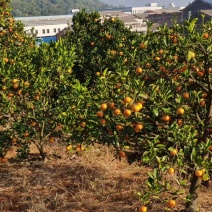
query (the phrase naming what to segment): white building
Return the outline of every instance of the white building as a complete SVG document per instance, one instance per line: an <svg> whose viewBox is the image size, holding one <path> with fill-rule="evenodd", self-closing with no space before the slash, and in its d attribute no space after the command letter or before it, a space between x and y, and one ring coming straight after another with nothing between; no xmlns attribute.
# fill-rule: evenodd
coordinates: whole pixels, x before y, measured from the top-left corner
<svg viewBox="0 0 212 212"><path fill-rule="evenodd" d="M68 24L72 25L72 19L73 15L59 15L55 16L45 16L25 17L18 17L14 19L22 21L25 27L24 27L27 33L31 33L33 29L33 31L36 35L36 37L50 37L54 36L59 32L68 26Z"/></svg>
<svg viewBox="0 0 212 212"><path fill-rule="evenodd" d="M27 33L35 33L37 38L47 38L56 37L57 34L64 29L69 25L70 25L71 27L72 23L73 14L68 15L46 16L24 17L17 17L14 19L22 21L25 27L24 27ZM141 14L147 11L153 11L162 9L162 7L158 7L157 3L152 3L144 7L124 7L116 9L111 10L99 11L100 15L103 17L109 14L109 16L116 17L123 21L126 27L131 28L132 31L143 32L147 31L146 30L146 23L140 18L134 16L134 14Z"/></svg>
<svg viewBox="0 0 212 212"><path fill-rule="evenodd" d="M151 11L161 9L164 7L159 7L157 3L149 3L151 4L146 4L146 6L142 7L124 7L116 8L108 10L102 10L102 12L105 11L114 11L114 10L126 13L133 14L138 14L143 13L147 11Z"/></svg>

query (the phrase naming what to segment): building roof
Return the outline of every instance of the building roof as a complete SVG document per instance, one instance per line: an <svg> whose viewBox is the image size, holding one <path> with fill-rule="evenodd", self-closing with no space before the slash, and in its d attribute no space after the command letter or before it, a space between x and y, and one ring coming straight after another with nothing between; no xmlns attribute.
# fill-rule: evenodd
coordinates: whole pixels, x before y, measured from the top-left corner
<svg viewBox="0 0 212 212"><path fill-rule="evenodd" d="M204 14L209 16L212 17L212 9L210 10L200 10L201 13L205 13Z"/></svg>
<svg viewBox="0 0 212 212"><path fill-rule="evenodd" d="M135 20L137 19L139 18L137 18L133 15L129 15L127 16L122 16L118 17L118 19L125 23L136 23L134 22L138 23L139 22Z"/></svg>
<svg viewBox="0 0 212 212"><path fill-rule="evenodd" d="M212 4L212 0L202 0L210 4Z"/></svg>
<svg viewBox="0 0 212 212"><path fill-rule="evenodd" d="M161 9L152 11L153 12L156 14L162 14L175 13L182 12L180 10L174 9Z"/></svg>
<svg viewBox="0 0 212 212"><path fill-rule="evenodd" d="M60 15L56 16L43 16L25 17L17 17L14 19L22 21L25 26L35 26L50 25L67 24L68 22L72 22L73 15Z"/></svg>
<svg viewBox="0 0 212 212"><path fill-rule="evenodd" d="M182 10L182 11L187 10L193 5L199 2L203 2L208 5L212 7L212 0L194 0L193 2L188 5L183 9Z"/></svg>
<svg viewBox="0 0 212 212"><path fill-rule="evenodd" d="M148 14L144 13L139 13L137 14L133 14L134 16L140 19L144 19L144 20L148 18Z"/></svg>
<svg viewBox="0 0 212 212"><path fill-rule="evenodd" d="M124 16L128 16L128 14L123 13L125 12L119 11L102 11L104 12L100 11L99 14L104 17L108 16L111 17Z"/></svg>

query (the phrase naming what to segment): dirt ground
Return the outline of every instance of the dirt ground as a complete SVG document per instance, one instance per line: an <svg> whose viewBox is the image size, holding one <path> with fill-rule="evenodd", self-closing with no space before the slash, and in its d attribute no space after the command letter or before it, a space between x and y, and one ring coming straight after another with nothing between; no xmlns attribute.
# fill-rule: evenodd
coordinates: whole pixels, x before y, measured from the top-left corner
<svg viewBox="0 0 212 212"><path fill-rule="evenodd" d="M14 148L6 155L9 159L7 163L0 163L0 212L7 212L11 211L20 212L47 212L51 211L60 212L129 212L137 211L141 203L136 192L140 191L144 186L148 171L152 169L142 166L137 162L130 165L126 159L120 160L114 157L114 152L110 149L106 147L90 147L81 154L71 154L66 151L65 145L54 143L46 147L47 159L43 161L38 160L35 147L31 146L31 153L30 160L23 162L16 162L13 158L15 154ZM212 212L212 190L202 186L199 193L199 204L201 212ZM161 197L156 201L148 205L148 211L157 212L167 211L162 200L167 194L161 194ZM180 211L183 207L183 197L179 197L176 208L172 211Z"/></svg>

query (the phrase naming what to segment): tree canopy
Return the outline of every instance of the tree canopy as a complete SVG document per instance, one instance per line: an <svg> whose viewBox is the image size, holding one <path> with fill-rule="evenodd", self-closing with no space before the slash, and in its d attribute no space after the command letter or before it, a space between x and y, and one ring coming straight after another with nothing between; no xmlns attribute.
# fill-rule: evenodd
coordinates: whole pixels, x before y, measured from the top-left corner
<svg viewBox="0 0 212 212"><path fill-rule="evenodd" d="M63 15L68 13L73 9L80 9L84 8L88 11L103 9L112 7L98 0L77 0L79 1L73 0L34 0L36 1L30 0L12 0L11 2L12 12L13 16L19 17L28 16L33 16L54 15Z"/></svg>

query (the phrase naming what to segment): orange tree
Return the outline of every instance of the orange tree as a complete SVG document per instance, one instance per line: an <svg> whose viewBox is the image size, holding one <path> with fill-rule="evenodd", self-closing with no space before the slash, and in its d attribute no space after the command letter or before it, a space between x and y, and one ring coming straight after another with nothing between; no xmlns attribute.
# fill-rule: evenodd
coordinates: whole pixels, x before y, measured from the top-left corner
<svg viewBox="0 0 212 212"><path fill-rule="evenodd" d="M36 145L42 158L45 159L44 145L47 141L52 142L58 137L62 136L65 129L64 125L67 118L70 122L74 120L74 112L71 117L66 116L63 110L68 108L70 111L72 106L80 97L77 92L77 89L83 89L72 73L72 67L76 58L74 48L68 48L65 43L61 40L55 43L36 45L36 39L31 35L27 35L24 31L23 25L19 22L14 21L10 14L8 1L1 1L1 27L0 31L1 35L0 40L1 49L0 84L1 89L0 93L1 97L0 102L1 127L0 132L1 139L0 148L0 157L4 157L8 149L14 144L18 146L18 156L26 158L29 152L29 147L31 142Z"/></svg>
<svg viewBox="0 0 212 212"><path fill-rule="evenodd" d="M15 105L14 105L12 100L15 94L19 95L21 94L20 83L17 79L19 75L21 69L23 76L32 66L25 66L31 59L31 54L35 48L35 40L33 36L27 36L23 29L23 25L21 23L14 20L10 12L9 1L0 1L0 56L1 54L0 63L0 85L1 89L0 110L0 115L1 129L0 134L1 138L0 149L0 157L3 157L6 151L11 144L11 139L10 137L12 133L10 129L7 125L10 121L13 114ZM25 82L21 82L22 84Z"/></svg>
<svg viewBox="0 0 212 212"><path fill-rule="evenodd" d="M100 14L98 12L94 12L88 13L84 10L74 15L73 19L73 23L71 32L65 38L70 45L77 45L76 52L79 57L73 68L74 74L75 72L77 78L83 82L87 81L91 85L96 78L96 73L101 73L107 68L112 71L116 71L116 67L111 64L130 63L131 54L134 50L133 42L134 38L139 36L137 34L132 32L123 25L125 24L117 18L105 17L100 17Z"/></svg>
<svg viewBox="0 0 212 212"><path fill-rule="evenodd" d="M105 143L114 145L121 157L126 148L131 148L140 153L142 162L155 168L154 172L149 174L147 182L149 189L145 194L139 193L145 203L151 203L151 198L165 191L172 195L173 200L168 201L167 207L177 207L175 201L182 190L181 188L188 186L189 179L191 183L189 193L186 198L187 202L186 208L197 210L197 191L202 182L210 180L211 164L211 126L212 101L211 80L211 23L206 23L197 31L196 19L187 21L184 25L174 24L170 29L165 26L160 27L158 32L153 32L149 29L147 34L138 37L133 35L129 45L125 45L121 51L128 55L126 63L118 59L120 55L114 54L111 59L110 53L114 46L108 44L109 53L106 57L107 61L102 60L102 69L97 75L95 86L90 89L89 107L86 108L82 126L79 118L77 122L80 127L73 131L71 139L80 141ZM172 186L164 180L167 172L171 174L176 173L178 186ZM116 40L120 44L124 35L123 31L121 36ZM87 52L92 51L93 45L89 45ZM101 49L103 44L95 48ZM133 44L133 48L128 47Z"/></svg>

